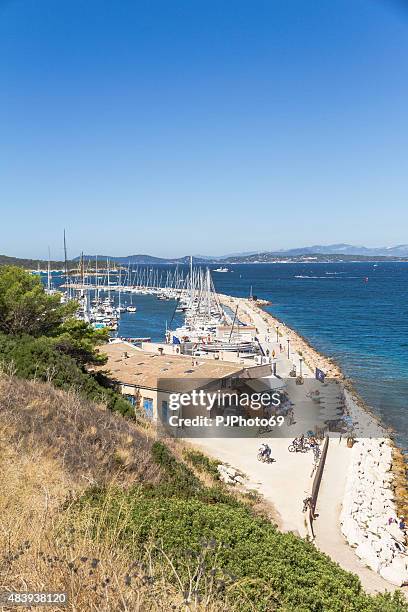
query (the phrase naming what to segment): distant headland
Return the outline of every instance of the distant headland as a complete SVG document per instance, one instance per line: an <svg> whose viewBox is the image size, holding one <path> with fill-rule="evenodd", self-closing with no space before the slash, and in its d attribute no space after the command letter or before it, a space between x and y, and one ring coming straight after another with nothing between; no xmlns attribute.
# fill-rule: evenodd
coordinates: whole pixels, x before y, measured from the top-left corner
<svg viewBox="0 0 408 612"><path fill-rule="evenodd" d="M285 263L326 263L366 261L408 261L408 244L398 245L391 247L375 247L355 246L343 243L328 245L317 245L281 250L264 250L229 254L220 256L193 255L194 264L213 264L221 262L228 264ZM176 258L158 257L146 254L137 254L122 256L115 256L103 254L87 254L78 256L67 261L69 268L76 268L82 257L84 261L94 260L97 256L103 267L103 261L109 260L111 264L122 265L142 265L189 264L191 255L187 255ZM5 255L0 255L0 265L15 265L28 269L42 269L48 265L48 260L13 257ZM53 269L63 269L66 263L62 261L54 260L49 262Z"/></svg>

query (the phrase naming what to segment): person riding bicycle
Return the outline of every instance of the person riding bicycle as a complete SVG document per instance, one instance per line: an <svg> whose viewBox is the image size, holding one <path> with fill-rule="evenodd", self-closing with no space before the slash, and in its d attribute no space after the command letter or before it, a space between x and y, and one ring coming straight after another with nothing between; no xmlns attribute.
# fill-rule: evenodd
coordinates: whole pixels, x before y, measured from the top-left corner
<svg viewBox="0 0 408 612"><path fill-rule="evenodd" d="M267 443L262 443L260 447L259 451L263 457L265 457L269 459L271 454L271 449Z"/></svg>
<svg viewBox="0 0 408 612"><path fill-rule="evenodd" d="M294 440L294 442L295 446L301 450L302 449L303 449L305 442L305 438L304 434L301 434L299 437Z"/></svg>

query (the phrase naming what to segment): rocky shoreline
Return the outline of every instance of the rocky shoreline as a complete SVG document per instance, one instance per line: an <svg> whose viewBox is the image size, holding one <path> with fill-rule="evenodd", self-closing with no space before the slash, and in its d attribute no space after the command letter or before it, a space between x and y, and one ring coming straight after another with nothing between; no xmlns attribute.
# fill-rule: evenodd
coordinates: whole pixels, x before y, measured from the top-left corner
<svg viewBox="0 0 408 612"><path fill-rule="evenodd" d="M401 586L408 583L408 557L406 553L406 538L404 532L398 528L398 519L401 515L408 518L408 491L407 468L403 453L394 442L391 429L386 428L358 394L351 381L346 378L338 364L332 359L319 353L306 339L264 309L270 303L240 298L233 298L235 305L239 299L238 318L244 322L252 323L247 313L249 309L261 317L267 326L278 333L280 337L289 338L291 349L303 357L304 362L313 373L316 367L324 371L327 377L339 380L344 387L346 413L351 417L355 428L356 443L351 451L353 455L348 475L340 520L342 533L363 563L378 573L386 580L397 586ZM231 305L231 296L220 296L222 302Z"/></svg>
<svg viewBox="0 0 408 612"><path fill-rule="evenodd" d="M394 501L392 463L392 448L387 438L359 438L352 450L352 460L348 473L340 520L342 533L363 563L379 574L386 580L397 586L402 586L408 582L408 559L405 546L405 535L398 525L397 507Z"/></svg>
<svg viewBox="0 0 408 612"><path fill-rule="evenodd" d="M290 332L291 343L294 349L299 353L299 349L306 363L312 370L317 367L323 370L327 376L341 380L345 389L357 407L355 414L357 420L363 419L367 417L372 420L374 425L378 427L383 435L387 437L392 450L392 459L391 470L393 474L393 480L392 485L394 489L395 497L395 502L398 514L408 518L408 479L407 464L403 453L393 439L393 430L382 423L380 419L366 403L357 392L351 380L344 375L340 367L335 360L319 353L306 339L260 307L255 306L269 318L272 324L277 325L283 329L286 333Z"/></svg>

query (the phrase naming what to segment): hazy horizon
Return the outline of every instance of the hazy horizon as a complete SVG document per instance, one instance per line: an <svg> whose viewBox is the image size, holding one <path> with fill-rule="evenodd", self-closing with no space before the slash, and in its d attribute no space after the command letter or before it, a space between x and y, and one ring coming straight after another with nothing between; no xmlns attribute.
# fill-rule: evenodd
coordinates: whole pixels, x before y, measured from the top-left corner
<svg viewBox="0 0 408 612"><path fill-rule="evenodd" d="M245 250L226 253L191 253L183 252L173 255L164 254L160 255L153 251L139 252L113 252L108 249L104 251L96 251L92 252L82 248L79 253L70 253L67 247L67 253L68 259L74 259L79 257L83 251L84 256L98 256L100 257L107 256L116 258L121 257L130 257L143 255L166 259L176 259L191 255L197 258L216 258L242 256L266 252L277 253L282 252L283 255L286 251L305 249L310 249L314 246L328 248L336 245L346 245L358 249L391 249L401 247L406 247L408 252L408 244L390 245L374 245L360 244L340 243L335 244L303 245L292 246L287 249L281 249L275 248L269 249ZM24 259L42 260L47 261L49 256L27 256L19 254L15 252L11 253L0 252L0 255ZM57 256L50 252L50 259L53 261L62 261L64 258L63 247L61 247L62 255ZM336 250L330 250L330 254L342 254L336 252Z"/></svg>

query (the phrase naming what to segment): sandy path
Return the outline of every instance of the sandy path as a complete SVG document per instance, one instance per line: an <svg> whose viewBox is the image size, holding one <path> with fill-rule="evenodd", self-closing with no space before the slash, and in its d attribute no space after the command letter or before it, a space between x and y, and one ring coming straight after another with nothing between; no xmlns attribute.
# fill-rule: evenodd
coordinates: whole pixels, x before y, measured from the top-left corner
<svg viewBox="0 0 408 612"><path fill-rule="evenodd" d="M271 440L272 454L278 461L271 465L260 464L256 459L256 451L259 445L259 439L231 440L200 440L203 450L241 470L249 477L248 486L255 488L275 507L280 517L280 529L285 530L294 530L304 537L308 532L302 511L302 500L311 489L312 455L288 453L287 448L290 438ZM340 532L340 514L344 493L347 472L351 459L351 453L344 440L331 439L318 499L317 512L319 516L314 523L315 543L318 548L327 554L342 567L358 575L364 588L369 592L394 591L396 587L362 564ZM271 352L275 349L277 360L277 374L286 378L293 364L299 365L299 350L303 357L303 376L312 377L316 366L321 368L333 378L341 378L342 374L338 367L311 347L292 330L246 299L221 296L221 301L234 310L239 303L238 317L243 321L254 323L263 342L269 335ZM276 351L276 325L279 325L280 341L284 349L282 353ZM360 409L362 422L366 427L373 417ZM297 407L296 419L303 425L304 416ZM288 337L290 341L290 360L288 360L286 347Z"/></svg>
<svg viewBox="0 0 408 612"><path fill-rule="evenodd" d="M307 534L305 516L302 512L302 501L310 489L313 462L311 453L289 453L287 449L291 440L280 438L275 440L263 436L262 441L266 441L272 449L272 455L276 462L269 464L260 463L257 459L257 453L261 440L257 438L224 438L194 439L194 445L200 446L202 450L241 471L249 478L245 486L250 489L255 489L271 502L279 515L278 526L283 531L294 531L305 538Z"/></svg>

